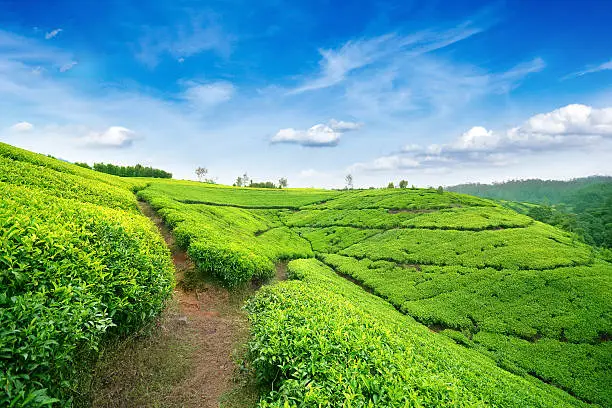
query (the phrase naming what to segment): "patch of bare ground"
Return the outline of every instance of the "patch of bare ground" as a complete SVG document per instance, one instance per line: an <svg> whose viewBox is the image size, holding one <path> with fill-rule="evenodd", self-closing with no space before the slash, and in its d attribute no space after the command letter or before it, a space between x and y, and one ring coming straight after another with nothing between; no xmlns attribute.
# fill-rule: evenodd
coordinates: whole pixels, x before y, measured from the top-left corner
<svg viewBox="0 0 612 408"><path fill-rule="evenodd" d="M259 394L253 379L240 363L245 351L245 343L248 338L248 319L241 307L245 299L254 292L251 288L231 292L217 285L214 279L198 272L185 252L176 246L171 232L147 203L139 203L142 212L155 222L171 251L176 271L177 285L169 305L150 330L106 350L97 367L92 391L92 407L251 407L255 405Z"/></svg>

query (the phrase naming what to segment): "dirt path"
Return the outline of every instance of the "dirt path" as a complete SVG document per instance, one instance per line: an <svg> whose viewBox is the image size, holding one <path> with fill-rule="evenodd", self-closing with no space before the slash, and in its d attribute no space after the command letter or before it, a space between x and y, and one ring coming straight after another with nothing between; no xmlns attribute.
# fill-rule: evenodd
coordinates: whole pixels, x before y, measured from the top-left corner
<svg viewBox="0 0 612 408"><path fill-rule="evenodd" d="M245 407L255 405L257 393L248 376L240 373L235 360L239 360L242 347L248 336L248 322L241 307L246 297L252 293L250 288L238 293L227 291L197 272L187 254L175 245L174 237L148 203L139 203L142 212L154 222L171 250L176 272L177 284L172 301L150 334L134 339L108 355L98 371L93 403L94 407L220 407Z"/></svg>

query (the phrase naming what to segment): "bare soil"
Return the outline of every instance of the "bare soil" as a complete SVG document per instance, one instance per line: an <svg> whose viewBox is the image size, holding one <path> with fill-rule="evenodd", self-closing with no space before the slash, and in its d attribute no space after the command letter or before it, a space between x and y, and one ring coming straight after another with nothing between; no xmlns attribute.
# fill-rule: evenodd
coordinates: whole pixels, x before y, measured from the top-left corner
<svg viewBox="0 0 612 408"><path fill-rule="evenodd" d="M140 202L141 211L154 222L171 250L176 272L177 285L171 302L150 332L124 342L101 359L94 384L93 407L247 407L255 405L258 393L247 371L239 367L248 335L248 321L245 313L241 308L244 301L252 292L251 288L230 292L216 284L213 279L198 272L184 250L178 248L172 234L149 204Z"/></svg>

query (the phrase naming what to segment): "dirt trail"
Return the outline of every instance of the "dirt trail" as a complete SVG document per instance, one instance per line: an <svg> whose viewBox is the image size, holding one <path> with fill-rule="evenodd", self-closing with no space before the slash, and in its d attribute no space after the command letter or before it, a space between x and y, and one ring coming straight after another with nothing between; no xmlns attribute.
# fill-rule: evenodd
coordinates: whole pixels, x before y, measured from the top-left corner
<svg viewBox="0 0 612 408"><path fill-rule="evenodd" d="M109 359L113 361L101 370L101 377L95 391L93 407L130 407L153 406L176 407L217 407L221 406L236 407L253 405L256 395L249 387L247 379L241 378L233 356L244 343L248 335L248 322L245 314L241 309L244 300L250 293L234 293L220 287L199 274L186 253L175 245L174 237L148 203L140 202L141 211L156 224L171 251L176 271L177 284L171 304L163 314L152 334L143 340L135 340Z"/></svg>

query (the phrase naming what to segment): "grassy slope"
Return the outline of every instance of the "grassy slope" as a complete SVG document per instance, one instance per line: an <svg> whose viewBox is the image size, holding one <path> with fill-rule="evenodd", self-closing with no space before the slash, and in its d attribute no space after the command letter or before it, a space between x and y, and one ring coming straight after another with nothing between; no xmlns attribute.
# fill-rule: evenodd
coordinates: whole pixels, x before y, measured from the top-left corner
<svg viewBox="0 0 612 408"><path fill-rule="evenodd" d="M456 341L494 359L499 366L532 380L539 378L552 383L585 400L607 404L611 401L609 385L610 357L608 339L611 329L610 308L611 268L571 234L560 231L503 208L491 201L453 193L440 194L430 190L374 190L341 192L322 200L320 193L312 190L289 190L292 201L281 201L276 191L254 190L253 195L255 206L268 209L253 210L186 203L185 197L198 197L194 202L216 202L221 205L250 206L248 189L202 186L192 182L186 196L182 183L163 182L141 192L139 196L150 201L174 228L177 235L188 246L195 240L205 247L215 247L222 241L224 252L242 253L244 258L262 256L271 261L317 256L366 285L406 313L439 330ZM326 253L342 254L335 259L347 259L348 264L334 263ZM214 262L200 264L204 268L214 269ZM298 211L292 209L300 203L307 203ZM282 234L265 241L269 233Z"/></svg>
<svg viewBox="0 0 612 408"><path fill-rule="evenodd" d="M0 405L21 404L39 405L57 398L60 405L69 404L77 393L74 388L83 385L79 375L87 376L86 359L94 356L101 342L110 336L125 335L139 328L162 309L164 301L170 294L173 283L172 267L168 251L153 225L138 212L133 190L146 187L142 181L120 179L6 145L0 144L0 297Z"/></svg>

